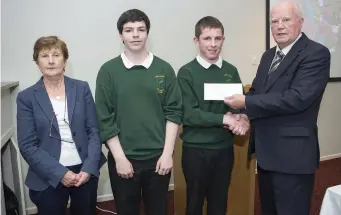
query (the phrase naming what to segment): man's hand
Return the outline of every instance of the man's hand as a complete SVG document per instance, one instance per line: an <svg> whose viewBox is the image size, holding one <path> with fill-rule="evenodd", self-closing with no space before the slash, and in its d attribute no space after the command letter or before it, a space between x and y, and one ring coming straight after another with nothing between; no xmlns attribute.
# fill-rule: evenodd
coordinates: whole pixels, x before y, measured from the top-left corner
<svg viewBox="0 0 341 215"><path fill-rule="evenodd" d="M171 172L173 165L173 159L171 155L166 155L162 154L157 163L155 172L156 172L160 175L166 175L170 172Z"/></svg>
<svg viewBox="0 0 341 215"><path fill-rule="evenodd" d="M83 184L84 184L89 181L90 177L90 174L86 172L81 171L81 172L77 174L77 177L78 181L76 185L74 186L78 187L82 185Z"/></svg>
<svg viewBox="0 0 341 215"><path fill-rule="evenodd" d="M238 121L233 125L229 126L229 128L232 132L233 133L236 135L245 135L247 131L248 130L246 126L243 122Z"/></svg>
<svg viewBox="0 0 341 215"><path fill-rule="evenodd" d="M239 121L243 122L245 125L248 130L250 126L250 123L246 114L234 114L236 120Z"/></svg>
<svg viewBox="0 0 341 215"><path fill-rule="evenodd" d="M124 157L116 159L115 158L116 165L116 169L119 176L123 178L128 179L133 177L133 173L134 173L133 167L129 160L124 156Z"/></svg>
<svg viewBox="0 0 341 215"><path fill-rule="evenodd" d="M232 108L236 109L240 109L245 107L245 95L240 94L236 94L225 98L224 103Z"/></svg>
<svg viewBox="0 0 341 215"><path fill-rule="evenodd" d="M245 135L249 128L250 127L248 118L247 117L245 114L233 114L230 112L229 112L225 114L224 119L224 128L227 128L231 130L234 134L239 135Z"/></svg>
<svg viewBox="0 0 341 215"><path fill-rule="evenodd" d="M76 174L73 172L69 170L68 170L66 174L63 177L61 181L62 184L67 187L71 187L77 184L78 181L77 174Z"/></svg>
<svg viewBox="0 0 341 215"><path fill-rule="evenodd" d="M229 128L234 134L239 135L245 135L248 130L249 130L250 126L249 121L246 115L244 114L238 114L234 117L236 117L237 123L233 125L229 126Z"/></svg>

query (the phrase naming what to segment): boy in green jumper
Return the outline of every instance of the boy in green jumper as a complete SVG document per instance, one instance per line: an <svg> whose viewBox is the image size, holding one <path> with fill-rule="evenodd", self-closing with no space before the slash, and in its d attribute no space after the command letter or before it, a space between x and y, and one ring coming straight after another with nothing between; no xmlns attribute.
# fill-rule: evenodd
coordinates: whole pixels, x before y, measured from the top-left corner
<svg viewBox="0 0 341 215"><path fill-rule="evenodd" d="M243 135L248 129L249 125L245 118L231 114L233 110L224 104L224 101L204 101L204 83L241 83L240 78L236 67L221 59L220 54L224 39L224 29L222 24L218 19L208 16L199 20L195 27L195 35L194 42L199 48L199 54L196 58L179 69L178 78L182 90L184 115L183 122L183 131L180 137L183 141L182 165L187 187L187 198L186 215L201 215L204 201L206 197L207 203L207 215L226 215L228 189L234 160L233 143L233 133Z"/></svg>
<svg viewBox="0 0 341 215"><path fill-rule="evenodd" d="M171 66L166 62L146 50L146 43L150 27L150 21L145 13L136 9L132 9L123 13L118 20L117 27L121 38L125 46L125 51L119 56L103 64L98 74L96 84L96 104L100 125L101 139L109 147L108 158L108 166L110 179L118 215L139 215L140 201L142 196L147 215L165 215L168 189L173 161L172 156L178 128L182 120L182 103L181 90L178 84L175 73Z"/></svg>

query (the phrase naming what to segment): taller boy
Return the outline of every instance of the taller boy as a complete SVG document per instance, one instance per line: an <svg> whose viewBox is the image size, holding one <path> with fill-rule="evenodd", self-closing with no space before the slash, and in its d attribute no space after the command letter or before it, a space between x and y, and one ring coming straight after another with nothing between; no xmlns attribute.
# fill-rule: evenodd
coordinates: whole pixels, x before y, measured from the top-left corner
<svg viewBox="0 0 341 215"><path fill-rule="evenodd" d="M110 180L118 214L123 215L138 215L141 196L142 196L147 215L165 215L167 195L173 161L172 156L178 128L182 118L182 101L181 92L173 68L166 62L146 50L146 43L150 28L150 20L144 12L136 9L125 11L118 19L117 28L125 47L124 53L102 65L97 77L96 86L96 105L100 123L101 139L109 148L108 157L108 165Z"/></svg>

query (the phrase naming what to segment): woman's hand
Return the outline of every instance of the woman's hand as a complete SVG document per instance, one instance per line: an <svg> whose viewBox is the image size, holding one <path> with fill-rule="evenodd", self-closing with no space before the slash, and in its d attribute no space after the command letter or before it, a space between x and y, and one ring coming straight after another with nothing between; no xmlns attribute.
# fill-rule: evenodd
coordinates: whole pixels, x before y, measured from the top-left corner
<svg viewBox="0 0 341 215"><path fill-rule="evenodd" d="M77 174L76 174L71 171L69 169L62 179L61 183L65 186L67 187L71 187L76 185L78 181L78 179Z"/></svg>
<svg viewBox="0 0 341 215"><path fill-rule="evenodd" d="M77 173L77 179L78 181L76 185L74 186L78 187L85 183L89 181L90 177L90 174L86 172L81 171L78 175Z"/></svg>

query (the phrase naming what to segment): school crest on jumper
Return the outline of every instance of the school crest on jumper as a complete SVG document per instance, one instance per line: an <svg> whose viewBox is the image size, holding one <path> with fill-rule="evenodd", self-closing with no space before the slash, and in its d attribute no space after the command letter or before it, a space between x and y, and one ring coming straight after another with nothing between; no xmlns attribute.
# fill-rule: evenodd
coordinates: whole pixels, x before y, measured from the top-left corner
<svg viewBox="0 0 341 215"><path fill-rule="evenodd" d="M165 76L163 75L157 75L155 76L156 82L156 87L157 91L159 94L163 94L164 92L165 80Z"/></svg>
<svg viewBox="0 0 341 215"><path fill-rule="evenodd" d="M231 75L227 73L224 74L225 82L229 82L232 81L232 75Z"/></svg>

